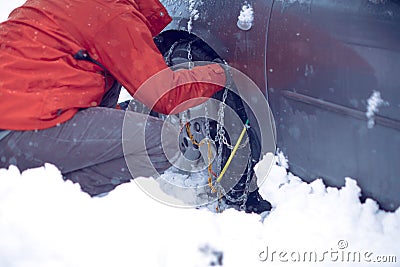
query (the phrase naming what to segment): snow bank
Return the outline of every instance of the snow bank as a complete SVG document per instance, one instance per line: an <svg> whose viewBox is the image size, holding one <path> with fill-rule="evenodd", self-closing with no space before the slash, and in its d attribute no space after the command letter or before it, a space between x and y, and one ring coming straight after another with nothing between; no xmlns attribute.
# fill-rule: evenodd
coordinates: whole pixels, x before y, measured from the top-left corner
<svg viewBox="0 0 400 267"><path fill-rule="evenodd" d="M206 210L172 208L157 202L142 192L135 183L121 185L108 195L100 198L92 198L81 192L77 185L63 180L57 168L48 164L43 167L26 171L21 174L16 167L0 170L0 266L15 267L37 267L128 266L283 266L293 262L288 253L297 254L315 250L319 257L326 256L317 266L329 266L337 263L324 252L371 252L370 259L380 255L400 257L400 248L397 240L400 235L400 211L389 213L378 210L377 205L371 199L362 205L358 199L360 191L354 180L347 179L345 188L340 189L328 188L319 180L309 184L286 172L286 168L274 165L261 189L263 196L272 202L274 209L268 214L258 215L228 210L219 215ZM256 173L261 177L268 173L260 161ZM276 256L285 250L287 263L281 263L285 259ZM307 262L295 266L310 266ZM343 244L347 244L347 248L339 249ZM341 266L352 266L343 262ZM275 251L274 258L270 255Z"/></svg>
<svg viewBox="0 0 400 267"><path fill-rule="evenodd" d="M37 266L68 266L73 267L86 266L119 266L207 266L211 262L219 262L218 255L223 255L222 261L228 262L223 251L228 240L234 242L229 245L239 247L252 243L254 237L244 232L235 236L233 235L238 225L245 225L251 228L253 233L257 227L261 231L260 217L256 215L246 215L231 211L219 215L213 214L206 210L192 210L171 208L155 201L140 191L135 183L128 184L119 187L108 195L101 198L91 198L80 191L77 185L63 181L57 169L50 164L41 168L29 170L20 174L16 167L0 170L0 266L14 267ZM257 261L257 257L253 255L253 260Z"/></svg>
<svg viewBox="0 0 400 267"><path fill-rule="evenodd" d="M360 257L361 267L370 262L374 267L380 264L373 265L374 261L379 261L379 256L397 255L396 259L399 261L400 249L397 244L400 236L400 208L394 213L385 212L379 209L375 201L368 199L363 205L359 199L361 192L355 180L345 178L345 186L341 189L326 187L321 179L315 181L309 184L304 182L299 178L290 173L286 173L285 168L275 166L270 172L266 181L261 188L260 192L264 198L270 201L274 210L267 216L263 223L263 236L269 245L269 249L280 251L308 253L315 252L320 260L324 258L325 265L335 266L339 263L347 263L339 266L353 266L345 260L341 260L342 254ZM265 169L256 169L258 177L265 175Z"/></svg>

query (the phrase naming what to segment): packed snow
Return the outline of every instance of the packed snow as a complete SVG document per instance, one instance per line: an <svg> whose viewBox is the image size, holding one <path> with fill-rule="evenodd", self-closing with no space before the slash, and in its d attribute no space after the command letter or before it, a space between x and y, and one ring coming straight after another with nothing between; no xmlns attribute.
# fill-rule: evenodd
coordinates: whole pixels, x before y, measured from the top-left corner
<svg viewBox="0 0 400 267"><path fill-rule="evenodd" d="M375 114L379 112L379 108L383 106L389 106L389 102L383 100L379 91L374 91L367 101L367 107L366 116L368 120L368 128L371 129L374 127L375 123Z"/></svg>
<svg viewBox="0 0 400 267"><path fill-rule="evenodd" d="M190 16L189 19L187 26L189 34L191 32L193 28L193 21L197 20L200 16L198 9L196 7L199 5L201 5L201 1L193 0L189 0L188 5L189 5L188 7Z"/></svg>
<svg viewBox="0 0 400 267"><path fill-rule="evenodd" d="M237 25L241 30L249 30L252 26L254 19L254 13L253 9L250 4L246 3L241 7L240 14L239 13Z"/></svg>
<svg viewBox="0 0 400 267"><path fill-rule="evenodd" d="M400 266L400 208L395 212L383 212L371 198L362 204L359 199L360 190L354 179L346 178L345 186L339 189L326 187L320 179L308 184L287 171L290 163L281 152L276 157L277 164L270 169L266 159L261 161L256 166L257 179L266 180L261 186L260 191L263 197L272 203L272 211L260 215L241 212L232 209L216 214L207 209L180 209L161 204L142 192L135 182L121 185L106 196L93 198L82 192L77 184L64 180L56 166L48 164L42 167L21 172L14 166L0 170L0 267L81 267L184 266L348 266ZM0 19L5 19L11 8L25 2L13 0L1 2ZM158 185L158 181L151 178L137 178Z"/></svg>

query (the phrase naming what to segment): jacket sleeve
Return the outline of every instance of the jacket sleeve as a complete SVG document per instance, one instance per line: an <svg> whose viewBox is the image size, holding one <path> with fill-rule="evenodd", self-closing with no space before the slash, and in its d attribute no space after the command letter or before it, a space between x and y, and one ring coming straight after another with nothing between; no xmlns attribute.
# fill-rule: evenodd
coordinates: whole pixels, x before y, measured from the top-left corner
<svg viewBox="0 0 400 267"><path fill-rule="evenodd" d="M150 26L149 28L152 33L153 37L160 33L171 21L171 19L168 15L167 11L163 5L161 4L159 0L135 0L135 2L138 6L139 12L145 16Z"/></svg>
<svg viewBox="0 0 400 267"><path fill-rule="evenodd" d="M204 102L224 86L226 79L224 69L217 64L212 64L195 67L191 70L172 71L166 64L161 54L155 45L150 31L144 18L133 12L127 12L112 19L95 34L93 42L100 61L123 86L128 90L131 95L154 110L163 114L177 113ZM164 16L169 14L158 14Z"/></svg>

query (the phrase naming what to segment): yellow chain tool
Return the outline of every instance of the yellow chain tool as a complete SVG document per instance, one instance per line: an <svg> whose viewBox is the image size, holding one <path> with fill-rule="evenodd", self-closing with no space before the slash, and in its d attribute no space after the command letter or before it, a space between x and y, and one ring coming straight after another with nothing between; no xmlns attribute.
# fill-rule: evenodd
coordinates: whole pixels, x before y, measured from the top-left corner
<svg viewBox="0 0 400 267"><path fill-rule="evenodd" d="M211 189L212 193L216 193L217 191L215 187L213 186L212 182L212 178L213 174L211 161L212 159L211 141L209 139L207 143L208 145L208 172L209 176L208 180L208 184Z"/></svg>
<svg viewBox="0 0 400 267"><path fill-rule="evenodd" d="M193 144L199 146L199 144L195 139L193 135L191 134L190 127L190 123L186 123L186 130L189 137Z"/></svg>
<svg viewBox="0 0 400 267"><path fill-rule="evenodd" d="M186 125L186 130L189 137L192 143L200 147L202 145L206 142L207 142L208 150L207 156L208 158L208 176L209 174L208 180L208 184L211 189L212 194L213 193L216 193L217 191L215 187L213 186L212 181L212 177L215 176L216 178L216 174L212 172L212 166L211 162L212 160L212 156L211 141L208 139L204 139L199 143L196 141L194 137L191 133L190 129L190 125L188 122Z"/></svg>
<svg viewBox="0 0 400 267"><path fill-rule="evenodd" d="M239 137L237 142L232 151L223 169L217 179L218 184L222 179L223 176L227 170L233 158L236 153L243 138L249 125L249 120L247 120Z"/></svg>

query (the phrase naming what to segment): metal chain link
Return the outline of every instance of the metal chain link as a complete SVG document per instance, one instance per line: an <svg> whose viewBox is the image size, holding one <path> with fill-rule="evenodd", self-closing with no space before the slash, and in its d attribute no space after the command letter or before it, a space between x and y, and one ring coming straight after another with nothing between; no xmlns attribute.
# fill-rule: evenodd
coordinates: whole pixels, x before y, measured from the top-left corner
<svg viewBox="0 0 400 267"><path fill-rule="evenodd" d="M220 173L222 166L222 144L226 145L228 148L232 147L227 141L225 135L224 123L224 119L227 95L229 89L225 88L219 108L217 117L218 119L216 141L219 145L218 150L217 166L218 170L218 174ZM248 158L247 171L247 175L245 184L245 188L243 193L239 198L234 198L228 195L220 184L217 184L216 186L220 195L224 196L227 200L233 203L241 203L239 210L245 210L248 196L249 188L251 177L251 171L252 158L250 153ZM246 142L241 146L244 147L248 144L249 140L247 135Z"/></svg>
<svg viewBox="0 0 400 267"><path fill-rule="evenodd" d="M251 177L251 171L252 160L250 155L249 154L247 169L246 179L245 183L245 187L242 195L236 198L234 198L228 195L228 194L223 187L219 184L216 185L217 190L230 202L233 203L241 203L239 207L239 210L245 210L246 208L246 204L249 192Z"/></svg>
<svg viewBox="0 0 400 267"><path fill-rule="evenodd" d="M219 175L222 169L222 159L223 139L224 135L225 137L224 120L224 111L226 106L225 102L227 97L228 89L226 88L225 87L224 91L217 115L217 120L218 118L217 125L217 132L215 142L219 144L217 156L217 167L218 175Z"/></svg>
<svg viewBox="0 0 400 267"><path fill-rule="evenodd" d="M227 85L223 93L222 100L220 103L217 115L217 133L215 137L215 141L211 139L210 130L210 126L208 116L208 110L206 105L205 108L205 133L209 140L214 143L218 143L217 159L217 171L219 175L222 169L222 159L223 145L225 145L228 149L232 150L234 146L230 144L226 138L225 134L224 121L226 102L227 97L229 88L232 85ZM233 203L241 203L239 207L240 210L245 210L248 196L251 177L251 155L249 155L247 170L247 175L245 184L245 188L242 195L238 198L234 198L228 195L222 186L218 183L216 184L218 200L218 210L222 205L222 195L227 200ZM187 48L187 57L189 65L189 69L192 69L194 66L192 52L192 42L189 42ZM170 58L176 47L180 43L177 40L171 47L165 57L165 61L170 63L171 58ZM190 119L190 112L186 111L182 113L181 122L184 126ZM247 146L249 142L248 134L244 143L239 146L239 150ZM227 65L226 61L223 63Z"/></svg>
<svg viewBox="0 0 400 267"><path fill-rule="evenodd" d="M250 182L252 177L251 176L252 171L251 170L252 164L252 160L251 151L248 157L247 174L246 178L245 187L242 197L243 195L243 201L241 207L240 205L240 210L245 211L246 207L246 204L249 193Z"/></svg>
<svg viewBox="0 0 400 267"><path fill-rule="evenodd" d="M171 60L171 56L174 51L176 47L180 42L181 41L176 41L170 48L168 51L168 52L164 57L164 59L167 64L167 65L171 67L172 63Z"/></svg>
<svg viewBox="0 0 400 267"><path fill-rule="evenodd" d="M224 112L226 104L225 103L227 96L228 89L233 87L232 81L233 80L229 79L226 80L231 82L226 85L226 87L223 96L222 103L221 101L219 112L218 110L218 115L220 115L224 118ZM233 150L234 146L230 144L227 140L225 135L225 131L223 128L224 125L222 123L222 128L220 132L221 134L219 137L224 145L228 148L228 149ZM224 68L226 71L226 75L231 75L230 71L229 70L228 63L224 60L223 59ZM238 147L238 149L242 149L247 146L248 142L249 144L249 139L247 134L245 142Z"/></svg>
<svg viewBox="0 0 400 267"><path fill-rule="evenodd" d="M192 46L192 41L188 43L187 49L188 55L187 57L189 62L188 61L189 67L188 65L189 69L189 70L193 68L194 66L192 53L192 49L191 44Z"/></svg>
<svg viewBox="0 0 400 267"><path fill-rule="evenodd" d="M225 144L226 145L228 149L233 150L234 146L235 145L231 145L227 140L225 134L223 137L222 135L222 140L223 144ZM246 142L244 142L240 145L239 145L238 149L242 149L246 147L248 145L249 141L248 135L247 134L245 141Z"/></svg>
<svg viewBox="0 0 400 267"><path fill-rule="evenodd" d="M181 128L185 127L190 120L190 112L189 114L188 110L186 110L182 112L180 118L180 120Z"/></svg>

